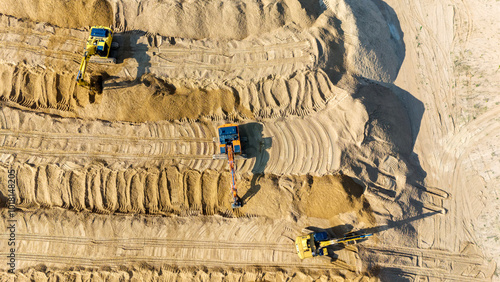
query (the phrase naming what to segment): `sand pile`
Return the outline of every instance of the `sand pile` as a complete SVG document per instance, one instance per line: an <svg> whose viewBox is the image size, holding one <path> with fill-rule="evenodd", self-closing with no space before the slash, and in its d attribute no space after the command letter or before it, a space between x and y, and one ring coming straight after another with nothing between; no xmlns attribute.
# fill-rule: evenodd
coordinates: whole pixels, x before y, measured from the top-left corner
<svg viewBox="0 0 500 282"><path fill-rule="evenodd" d="M245 206L234 212L230 206L232 199L230 191L231 175L227 172L220 172L209 170L203 172L171 166L158 168L115 170L102 166L89 166L82 169L66 169L53 164L34 166L25 164L14 168L17 172L18 192L17 199L18 207L24 210L35 210L41 208L53 208L58 207L76 211L88 211L102 214L119 213L194 216L204 214L218 214L231 217L236 216L260 216L279 219L291 213L303 214L315 218L331 219L343 213L354 211L358 212L358 221L368 224L374 223L369 204L363 196L364 191L362 187L355 183L348 177L326 175L322 177L302 176L278 176L270 174L245 176L235 182ZM0 188L0 200L5 203L8 195L7 186L3 185ZM4 180L8 179L8 168L0 168L0 178Z"/></svg>
<svg viewBox="0 0 500 282"><path fill-rule="evenodd" d="M177 268L165 266L157 269L142 265L132 266L128 270L123 269L115 271L103 270L104 271L88 270L51 270L48 274L42 271L31 269L15 277L20 281L55 279L59 279L63 281L86 280L90 280L94 279L126 281L131 280L146 281L159 280L189 282L192 281L313 281L320 279L319 281L326 281L330 278L336 279L340 281L344 279L342 275L328 274L324 274L308 275L301 272L267 271L260 271L256 273L248 271L238 271L236 270L217 272L213 270L192 272L189 268ZM373 275L365 274L353 275L352 279L363 281L379 281Z"/></svg>
<svg viewBox="0 0 500 282"><path fill-rule="evenodd" d="M125 1L114 1L117 15L115 24L124 29L139 29L167 36L184 37L198 39L206 38L225 39L242 39L249 36L262 34L293 23L300 24L303 28L309 26L313 21L307 11L302 7L298 1L285 1L281 0L263 1L202 1L198 2L190 1L163 1L154 0L135 3ZM193 18L198 19L193 22Z"/></svg>
<svg viewBox="0 0 500 282"><path fill-rule="evenodd" d="M328 176L324 177L314 177L310 179L311 185L303 188L300 192L300 205L306 215L312 217L330 219L343 213L349 212L353 210L357 211L360 215L358 221L363 222L371 217L371 211L369 207L369 203L362 197L363 193L363 188L348 177L334 176Z"/></svg>
<svg viewBox="0 0 500 282"><path fill-rule="evenodd" d="M325 0L324 2L335 15L341 23L342 34L345 39L344 48L346 69L356 74L366 78L389 83L394 81L397 76L405 55L405 45L402 31L395 13L391 7L381 1L363 1Z"/></svg>
<svg viewBox="0 0 500 282"><path fill-rule="evenodd" d="M258 35L294 23L300 24L303 28L312 24L313 20L306 9L302 8L298 1L232 1L204 1L200 2L188 1L160 1L156 0L136 2L124 1L107 1L103 0L67 2L55 0L57 1L6 1L0 10L1 13L19 18L29 18L36 21L45 22L62 27L77 28L92 25L102 25L107 26L113 24L121 31L130 30L142 30L167 36L182 37L197 39L207 38L226 39L241 39L253 35Z"/></svg>
<svg viewBox="0 0 500 282"><path fill-rule="evenodd" d="M63 27L79 28L91 25L99 25L108 26L113 24L113 16L114 12L112 6L107 0L75 1L68 2L63 0L49 1L35 1L30 0L26 1L3 1L0 9L0 13L14 16L18 18L27 18L39 22L44 22Z"/></svg>

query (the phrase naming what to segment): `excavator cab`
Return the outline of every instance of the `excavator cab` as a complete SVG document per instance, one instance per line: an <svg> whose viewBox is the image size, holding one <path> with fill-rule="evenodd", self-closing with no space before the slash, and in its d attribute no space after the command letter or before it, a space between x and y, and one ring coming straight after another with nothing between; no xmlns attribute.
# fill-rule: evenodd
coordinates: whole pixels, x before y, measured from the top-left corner
<svg viewBox="0 0 500 282"><path fill-rule="evenodd" d="M234 154L239 155L241 154L241 141L240 139L238 126L235 124L228 124L218 127L219 137L219 144L220 154L227 154L226 149L227 144L232 145L234 153Z"/></svg>
<svg viewBox="0 0 500 282"><path fill-rule="evenodd" d="M91 45L95 45L96 49L95 54L102 58L108 58L111 47L112 41L113 32L110 28L104 27L99 27L95 26L91 28L90 36L87 42L87 50L93 46Z"/></svg>

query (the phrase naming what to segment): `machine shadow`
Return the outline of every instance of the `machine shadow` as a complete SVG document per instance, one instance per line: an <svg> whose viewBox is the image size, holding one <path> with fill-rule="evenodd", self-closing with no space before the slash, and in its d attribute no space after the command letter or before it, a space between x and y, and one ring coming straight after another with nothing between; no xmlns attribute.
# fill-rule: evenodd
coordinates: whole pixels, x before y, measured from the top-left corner
<svg viewBox="0 0 500 282"><path fill-rule="evenodd" d="M269 154L266 150L272 147L272 137L263 137L263 125L260 123L254 122L245 124L239 125L240 135L242 142L242 149L247 158L255 158L255 164L251 171L253 174L250 189L241 197L241 201L245 204L257 193L259 192L261 187L258 183L258 181L263 175L264 170L269 160Z"/></svg>
<svg viewBox="0 0 500 282"><path fill-rule="evenodd" d="M136 70L128 69L124 66L124 74L126 78L115 76L105 76L104 88L109 89L120 89L133 86L144 83L149 83L143 79L143 75L149 73L149 69L151 66L151 56L147 53L152 42L146 43L146 31L133 31L135 32L119 33L115 33L113 41L118 43L120 47L116 50L112 50L110 56L116 58L116 64L123 64L128 59L135 59L137 66ZM148 40L152 40L149 37Z"/></svg>

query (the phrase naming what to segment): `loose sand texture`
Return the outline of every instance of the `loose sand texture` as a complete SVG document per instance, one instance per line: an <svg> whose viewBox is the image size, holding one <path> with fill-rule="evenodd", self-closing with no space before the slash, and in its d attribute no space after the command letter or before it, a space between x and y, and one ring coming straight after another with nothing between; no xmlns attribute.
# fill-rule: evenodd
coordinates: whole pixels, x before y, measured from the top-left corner
<svg viewBox="0 0 500 282"><path fill-rule="evenodd" d="M53 280L300 281L481 281L500 280L499 206L500 202L499 98L496 92L500 89L498 1L476 0L417 1L375 0L288 0L242 1L168 0L12 1L0 1L0 206L0 255L3 262L8 254L7 205L9 169L16 172L16 274L8 274L5 262L0 265L0 281ZM89 64L86 79L101 74L104 87L100 93L76 86L75 78L90 25L112 26L120 49L110 51L117 64ZM354 231L375 234L360 244L329 248L330 257L299 260L293 238L304 233L323 230L336 237ZM230 122L239 124L246 159L236 160L236 185L244 206L239 209L231 209L231 177L226 160L211 159L218 151L217 126Z"/></svg>

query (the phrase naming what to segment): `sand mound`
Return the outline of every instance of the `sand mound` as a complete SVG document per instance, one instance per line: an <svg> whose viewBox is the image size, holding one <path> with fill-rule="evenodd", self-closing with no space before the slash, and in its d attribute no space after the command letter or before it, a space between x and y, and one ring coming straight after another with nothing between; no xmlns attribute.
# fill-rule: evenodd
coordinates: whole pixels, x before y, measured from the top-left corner
<svg viewBox="0 0 500 282"><path fill-rule="evenodd" d="M41 21L62 27L79 28L91 25L102 25L107 26L114 23L120 31L131 30L142 30L167 36L184 37L199 39L206 38L229 39L241 39L253 35L258 35L295 22L308 26L313 22L306 10L302 8L298 1L268 1L264 3L260 1L204 1L200 2L190 1L163 1L153 0L137 2L111 0L74 1L70 3L61 0L47 1L28 1L4 1L0 13L21 18L29 18L36 21ZM196 21L191 20L196 17Z"/></svg>
<svg viewBox="0 0 500 282"><path fill-rule="evenodd" d="M42 22L46 22L63 27L79 28L92 25L101 25L108 26L113 24L113 9L110 3L105 0L77 1L51 0L52 1L36 0L32 0L12 1L8 0L2 2L0 9L0 13L14 16L18 18L28 18L35 21Z"/></svg>
<svg viewBox="0 0 500 282"><path fill-rule="evenodd" d="M334 275L304 274L302 272L275 270L258 270L254 271L250 270L225 270L221 271L213 270L198 270L194 272L190 271L189 268L182 268L172 267L168 265L163 266L158 269L147 264L138 264L130 267L128 269L120 268L120 270L108 270L82 269L77 271L73 270L62 270L55 268L47 268L43 270L33 268L11 275L7 274L6 272L0 273L0 278L5 279L13 279L17 281L30 280L39 281L54 280L69 281L80 280L84 281L88 280L99 279L105 281L127 281L131 280L144 281L158 280L165 281L178 281L182 282L199 281L315 281L315 278L319 276L326 282L328 278L340 281L344 280L345 275L341 274ZM374 282L378 280L371 274L360 274L358 275L348 275L355 281L365 281Z"/></svg>
<svg viewBox="0 0 500 282"><path fill-rule="evenodd" d="M186 88L181 85L170 84L152 76L145 76L140 84L128 87L124 90L101 93L99 103L92 103L92 96L84 92L77 101L84 108L75 108L77 116L115 121L122 121L139 122L169 120L188 120L193 121L201 119L221 116L224 117L241 115L247 117L252 117L251 111L243 107L236 102L237 96L228 88L218 89Z"/></svg>
<svg viewBox="0 0 500 282"><path fill-rule="evenodd" d="M340 26L345 38L345 63L349 71L366 78L384 82L393 82L397 76L405 55L405 47L399 21L394 11L386 4L381 1L362 1L340 0L325 0L324 2L328 7L328 11L334 14L342 24Z"/></svg>
<svg viewBox="0 0 500 282"><path fill-rule="evenodd" d="M278 176L270 174L246 176L235 181L245 207L233 212L229 205L232 201L230 194L230 173L207 170L203 174L195 170L180 170L175 166L151 168L147 171L140 169L114 170L101 166L91 166L77 170L65 170L56 165L32 167L24 164L18 169L17 178L19 185L18 203L26 210L34 210L41 206L49 208L60 207L77 211L85 210L97 213L107 213L158 214L197 215L201 213L212 214L216 211L225 216L242 216L246 215L282 218L297 210L301 214L312 217L330 219L343 213L357 211L361 221L369 221L370 215L369 205L363 197L363 188L345 176L335 176L327 175L322 177L302 176ZM2 197L8 196L5 187L1 189Z"/></svg>
<svg viewBox="0 0 500 282"><path fill-rule="evenodd" d="M371 210L367 201L362 196L363 192L363 188L354 182L349 178L345 176L327 176L323 177L313 177L309 178L310 186L301 188L299 196L301 199L299 208L302 209L307 216L321 218L330 219L340 214L350 212L353 210L357 211L361 216L358 219L358 221L363 221L370 217ZM363 215L364 212L368 215Z"/></svg>
<svg viewBox="0 0 500 282"><path fill-rule="evenodd" d="M374 35L368 39L356 29L357 23L356 13L363 13L362 6L352 10L349 5L341 3L342 9L320 11L318 7L301 8L300 3L289 0L286 5L282 3L269 3L271 7L289 6L305 15L290 17L290 24L264 30L254 36L223 41L212 35L207 39L201 39L189 33L204 30L198 26L183 25L185 29L176 39L158 35L150 35L154 30L144 29L147 33L116 34L116 39L122 47L118 53L119 66L90 65L88 76L104 73L108 78L102 95L94 96L71 83L79 59L85 34L57 27L39 27L41 34L26 35L32 43L27 46L19 46L21 52L8 51L10 60L16 67L9 65L2 67L2 80L5 86L2 97L15 105L68 116L129 121L196 119L203 117L211 119L250 117L265 118L292 115L304 115L323 109L328 102L343 93L333 84L340 80L347 82L343 77L351 73L376 79L369 72L380 74L389 73L392 79L396 70L384 70L389 66L400 66L394 60L400 50L397 44L392 48L376 47L388 37L385 19L380 13L371 15L376 20L364 19L379 29L384 34ZM9 46L17 42L11 28L23 28L28 32L35 23L21 22L12 17L2 16L4 27L9 31L1 38ZM170 3L142 3L138 11L155 7L155 12L171 8ZM191 16L189 7L201 7L191 3L173 6L182 8L178 13L178 17ZM58 36L69 36L72 44L63 43ZM35 60L32 54L34 48L44 55ZM188 104L192 110L175 111ZM305 24L311 19L307 14L313 15L314 25ZM372 55L362 61L359 53ZM131 10L124 5L120 10L125 13ZM168 99L158 99L159 92L163 98L168 92ZM366 45L375 50L360 50ZM202 98L210 103L196 103ZM155 17L148 14L148 20L154 21ZM288 18L285 8L281 14ZM228 93L225 89L231 89L233 97ZM142 77L147 72L154 74ZM270 15L264 19L275 19ZM123 88L134 89L123 92ZM244 6L252 7L252 2ZM17 90L11 93L13 87Z"/></svg>
<svg viewBox="0 0 500 282"><path fill-rule="evenodd" d="M206 38L227 39L241 39L253 35L258 35L292 23L300 23L305 27L313 23L306 10L301 7L299 1L285 1L281 0L263 1L252 0L248 1L166 1L150 0L137 3L126 1L114 1L117 12L116 25L124 29L139 29L167 36L184 37L198 39Z"/></svg>

